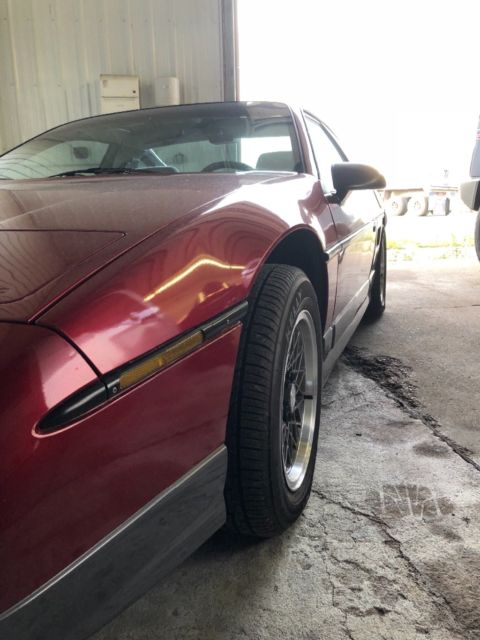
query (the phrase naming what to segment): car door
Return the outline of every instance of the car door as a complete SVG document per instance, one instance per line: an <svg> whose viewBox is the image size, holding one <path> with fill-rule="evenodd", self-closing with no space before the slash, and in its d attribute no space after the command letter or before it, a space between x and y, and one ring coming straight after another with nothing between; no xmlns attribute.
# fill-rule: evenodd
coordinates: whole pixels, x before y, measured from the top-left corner
<svg viewBox="0 0 480 640"><path fill-rule="evenodd" d="M351 191L341 203L334 202L335 191L333 183L331 168L333 164L344 162L347 158L330 131L324 124L309 113L305 113L304 116L315 158L322 188L328 200L337 235L337 244L329 252L331 259L336 255L338 259L338 270L337 289L334 318L337 337L346 330L353 320L358 310L367 297L375 247L376 234L379 218L383 214L374 191Z"/></svg>

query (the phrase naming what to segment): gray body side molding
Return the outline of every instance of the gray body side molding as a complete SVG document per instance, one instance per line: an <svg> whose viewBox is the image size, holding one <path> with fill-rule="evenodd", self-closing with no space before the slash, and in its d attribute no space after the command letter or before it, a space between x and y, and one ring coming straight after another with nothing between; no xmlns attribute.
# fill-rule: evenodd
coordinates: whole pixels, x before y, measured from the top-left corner
<svg viewBox="0 0 480 640"><path fill-rule="evenodd" d="M30 596L0 616L0 639L17 640L84 640L117 615L187 557L226 522L224 492L227 464L227 449L222 446L130 518L106 538Z"/></svg>

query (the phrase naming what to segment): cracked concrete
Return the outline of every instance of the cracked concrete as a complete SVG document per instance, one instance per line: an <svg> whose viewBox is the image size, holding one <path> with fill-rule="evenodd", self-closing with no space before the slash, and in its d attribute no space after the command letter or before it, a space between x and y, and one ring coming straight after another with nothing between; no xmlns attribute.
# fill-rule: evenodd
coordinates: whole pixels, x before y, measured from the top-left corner
<svg viewBox="0 0 480 640"><path fill-rule="evenodd" d="M480 471L480 466L472 457L472 451L458 444L451 438L443 433L441 425L437 419L432 416L418 400L418 388L410 382L411 368L406 366L399 360L390 356L373 356L360 348L350 345L346 350L344 356L345 360L359 371L379 384L397 404L412 416L420 419L433 432L435 436L458 454L469 464ZM442 455L442 448L429 447L430 455Z"/></svg>
<svg viewBox="0 0 480 640"><path fill-rule="evenodd" d="M381 322L360 327L352 339L352 344L376 356L391 356L398 359L409 368L409 381L415 385L418 399L441 426L441 433L466 451L471 459L480 464L480 441L478 434L480 415L477 398L480 381L478 330L480 323L480 266L472 247L470 257L465 259L390 263L388 277L387 310Z"/></svg>
<svg viewBox="0 0 480 640"><path fill-rule="evenodd" d="M351 349L334 371L323 395L323 412L314 487L306 511L294 526L279 538L257 543L245 542L221 531L176 571L96 635L93 640L274 640L480 640L480 451L472 425L478 425L474 394L479 376L468 353L478 342L471 310L457 322L464 332L470 331L463 344L466 366L459 374L460 388L453 386L453 369L446 375L450 360L440 368L438 352L426 357L421 351L448 338L436 321L442 313L431 287L432 275L418 277L415 286L425 290L426 315L397 319L401 291L393 277L393 311L374 327L363 327L353 341L357 348ZM444 300L461 306L463 297L442 271L439 287ZM465 293L470 308L476 306L480 280L476 262L466 282L478 288ZM426 337L428 321L436 304L435 335ZM454 323L454 311L448 309L448 327ZM397 274L405 274L405 265L399 265ZM449 403L441 403L442 396L448 396Z"/></svg>

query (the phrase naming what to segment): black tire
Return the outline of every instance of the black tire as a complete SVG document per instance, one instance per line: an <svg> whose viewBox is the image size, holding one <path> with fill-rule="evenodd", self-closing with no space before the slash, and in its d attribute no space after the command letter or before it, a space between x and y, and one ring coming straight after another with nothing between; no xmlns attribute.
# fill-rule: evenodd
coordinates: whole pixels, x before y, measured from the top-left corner
<svg viewBox="0 0 480 640"><path fill-rule="evenodd" d="M428 198L422 195L415 195L410 198L408 202L407 210L410 215L425 216L428 214Z"/></svg>
<svg viewBox="0 0 480 640"><path fill-rule="evenodd" d="M253 289L249 302L249 312L242 335L233 389L227 433L228 469L225 493L229 526L242 535L264 538L283 532L301 514L309 498L315 465L320 412L321 380L321 321L315 292L305 273L298 268L282 265L265 265ZM287 354L291 352L291 338L301 317L311 317L311 332L317 343L317 358L311 370L316 370L317 380L316 400L311 400L314 413L310 422L313 439L309 448L309 457L305 457L305 475L296 491L289 488L282 455L282 437L285 432L285 394ZM302 407L307 407L305 398Z"/></svg>
<svg viewBox="0 0 480 640"><path fill-rule="evenodd" d="M397 216L406 214L408 200L407 198L399 196L393 196L384 202L384 209L388 216Z"/></svg>
<svg viewBox="0 0 480 640"><path fill-rule="evenodd" d="M449 197L446 197L445 200L444 208L445 212L445 216L448 216L451 212L451 202Z"/></svg>
<svg viewBox="0 0 480 640"><path fill-rule="evenodd" d="M379 250L376 258L374 274L370 292L370 301L365 314L365 318L371 321L379 319L384 312L386 307L386 291L387 269L386 233L382 230L380 241Z"/></svg>
<svg viewBox="0 0 480 640"><path fill-rule="evenodd" d="M480 260L480 211L478 214L477 212L475 227L474 236L476 253L479 260Z"/></svg>

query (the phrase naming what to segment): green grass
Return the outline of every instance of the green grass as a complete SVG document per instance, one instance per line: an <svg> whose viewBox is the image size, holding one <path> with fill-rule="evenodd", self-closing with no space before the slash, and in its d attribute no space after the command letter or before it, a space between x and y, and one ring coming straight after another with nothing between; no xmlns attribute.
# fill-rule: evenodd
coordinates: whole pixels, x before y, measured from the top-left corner
<svg viewBox="0 0 480 640"><path fill-rule="evenodd" d="M390 259L398 260L429 259L445 259L459 257L466 257L472 254L474 243L474 230L475 218L472 214L461 214L444 217L436 217L430 216L423 218L406 217L390 218L387 225L387 247L390 253Z"/></svg>
<svg viewBox="0 0 480 640"><path fill-rule="evenodd" d="M421 240L416 241L411 238L395 239L391 239L387 240L387 248L393 250L402 250L416 248L457 248L474 247L474 235L461 238L459 238L453 235L449 238L445 238L425 241Z"/></svg>

